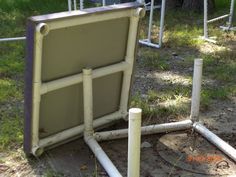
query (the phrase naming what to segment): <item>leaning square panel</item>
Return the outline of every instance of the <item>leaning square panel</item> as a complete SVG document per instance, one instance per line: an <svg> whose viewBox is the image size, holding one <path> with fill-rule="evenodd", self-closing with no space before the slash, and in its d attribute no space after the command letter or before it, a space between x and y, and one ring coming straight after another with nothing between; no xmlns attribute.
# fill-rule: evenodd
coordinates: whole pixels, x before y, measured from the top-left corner
<svg viewBox="0 0 236 177"><path fill-rule="evenodd" d="M118 5L87 9L82 11L65 12L39 16L29 18L27 28L27 49L25 101L25 122L24 149L26 153L31 153L37 156L41 154L44 148L60 143L62 143L80 135L84 131L83 85L82 87L83 78L82 69L89 68L93 70L93 114L94 118L93 127L103 126L113 121L127 116L127 109L137 40L139 17L145 14L141 7L140 9L141 4L135 2Z"/></svg>

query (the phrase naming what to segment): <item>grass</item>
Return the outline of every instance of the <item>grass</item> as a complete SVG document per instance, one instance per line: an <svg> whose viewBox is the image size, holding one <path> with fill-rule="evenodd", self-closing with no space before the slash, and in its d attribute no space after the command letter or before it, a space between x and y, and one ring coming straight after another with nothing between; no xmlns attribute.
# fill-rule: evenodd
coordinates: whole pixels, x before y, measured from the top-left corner
<svg viewBox="0 0 236 177"><path fill-rule="evenodd" d="M189 115L190 103L193 59L199 57L204 59L203 82L201 100L201 107L202 111L209 111L211 103L215 101L224 101L236 96L236 56L236 48L230 43L235 42L235 32L230 32L224 33L217 28L222 22L209 26L210 36L217 36L219 42L217 46L220 47L225 46L220 50L215 50L216 45L209 45L214 48L210 52L204 50L210 47L203 41L196 39L203 34L202 25L202 14L187 12L177 11L168 11L165 21L165 28L163 48L159 50L145 47L139 48L139 55L138 64L143 68L149 69L153 72L162 73L174 73L179 77L160 78L162 86L144 93L134 93L133 97L131 101L131 106L141 107L146 118L145 125L154 122L164 122L185 117ZM25 65L24 61L25 55L25 47L24 42L20 42L4 43L0 43L0 155L3 153L10 157L14 151L22 151L23 129L23 105L24 71ZM23 36L25 33L25 24L28 16L56 12L67 10L67 1L63 0L0 0L0 37L6 37ZM211 17L219 15L226 11L229 4L225 1L217 0L217 12L210 15ZM156 34L158 31L159 17L157 13L154 17L154 32L152 38L153 42L157 40ZM142 23L141 38L145 38L147 29L148 19L146 18ZM46 169L43 176L56 176L59 175L50 169ZM174 52L182 59L176 59L172 57ZM6 162L0 159L0 165ZM91 6L91 4L86 4L86 6Z"/></svg>

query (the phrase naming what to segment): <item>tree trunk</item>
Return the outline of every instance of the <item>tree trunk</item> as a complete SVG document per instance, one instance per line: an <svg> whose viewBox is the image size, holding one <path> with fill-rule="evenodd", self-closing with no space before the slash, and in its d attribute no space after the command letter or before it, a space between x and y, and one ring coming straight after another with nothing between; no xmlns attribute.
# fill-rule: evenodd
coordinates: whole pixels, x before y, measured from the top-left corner
<svg viewBox="0 0 236 177"><path fill-rule="evenodd" d="M183 0L182 7L185 10L192 10L200 12L202 12L204 7L204 0ZM212 12L212 11L215 7L215 0L208 0L208 11L211 12Z"/></svg>

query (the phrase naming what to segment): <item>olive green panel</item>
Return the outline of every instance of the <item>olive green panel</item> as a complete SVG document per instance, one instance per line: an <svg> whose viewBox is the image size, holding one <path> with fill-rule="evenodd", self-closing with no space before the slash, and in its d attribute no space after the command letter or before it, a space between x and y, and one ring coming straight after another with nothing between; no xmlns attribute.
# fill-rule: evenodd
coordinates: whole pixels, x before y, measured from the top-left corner
<svg viewBox="0 0 236 177"><path fill-rule="evenodd" d="M40 113L40 127L39 131L40 135L40 138L46 137L53 134L61 131L78 125L83 123L83 89L82 84L83 83L57 90L49 93L43 96L42 97ZM122 72L121 72L99 78L93 80L93 88L94 118L100 117L104 115L118 111L119 107L120 98L122 81Z"/></svg>
<svg viewBox="0 0 236 177"><path fill-rule="evenodd" d="M47 36L45 36L43 43L42 75L42 79L44 82L71 75L81 72L83 68L88 67L95 69L104 66L120 62L125 59L128 32L129 28L129 17L117 19L81 25L65 28L55 30L51 30Z"/></svg>
<svg viewBox="0 0 236 177"><path fill-rule="evenodd" d="M128 32L129 28L129 17L114 20L110 20L97 23L93 23L54 30L51 30L47 36L43 39L42 78L43 82L46 82L75 74L81 73L83 68L87 68L88 67L94 69L121 62L125 59ZM61 131L67 129L77 126L83 123L83 93L82 84L83 83L50 92L42 96L40 108L40 138L46 137ZM119 110L120 97L122 82L122 72L118 73L93 80L94 112L94 119Z"/></svg>

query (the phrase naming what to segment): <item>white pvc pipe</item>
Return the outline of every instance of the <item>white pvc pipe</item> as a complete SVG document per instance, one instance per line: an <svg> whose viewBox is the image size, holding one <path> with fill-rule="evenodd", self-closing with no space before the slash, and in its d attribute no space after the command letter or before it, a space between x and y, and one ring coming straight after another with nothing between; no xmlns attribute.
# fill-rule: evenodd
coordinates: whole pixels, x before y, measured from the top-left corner
<svg viewBox="0 0 236 177"><path fill-rule="evenodd" d="M68 0L68 11L70 12L72 9L71 5L72 6L71 0Z"/></svg>
<svg viewBox="0 0 236 177"><path fill-rule="evenodd" d="M129 97L127 96L129 95L131 82L132 72L134 61L135 56L134 55L136 47L136 42L138 29L139 19L140 18L144 16L145 12L143 8L138 8L134 14L130 17L129 32L128 37L126 54L125 61L126 62L129 64L129 68L125 70L123 75L122 90L120 102L120 108L122 111L123 112L127 112L128 102Z"/></svg>
<svg viewBox="0 0 236 177"><path fill-rule="evenodd" d="M163 40L164 26L165 12L166 0L162 0L161 9L160 26L158 41L158 44L152 43L151 40L152 23L153 21L153 11L155 6L154 5L154 0L151 0L150 11L149 24L148 31L148 35L147 39L138 40L140 44L155 48L160 48L162 44Z"/></svg>
<svg viewBox="0 0 236 177"><path fill-rule="evenodd" d="M80 0L80 10L83 10L84 8L84 1L82 0Z"/></svg>
<svg viewBox="0 0 236 177"><path fill-rule="evenodd" d="M60 132L56 134L39 140L39 147L43 148L60 142L68 139L72 137L78 136L82 134L84 130L84 124L77 126ZM120 119L125 116L122 113L121 115L121 111L117 111L117 112L104 116L93 121L93 128L97 128L103 126ZM126 114L127 116L127 113Z"/></svg>
<svg viewBox="0 0 236 177"><path fill-rule="evenodd" d="M163 36L164 26L164 22L165 12L166 0L162 0L161 13L160 27L159 36L159 47L163 46L162 45Z"/></svg>
<svg viewBox="0 0 236 177"><path fill-rule="evenodd" d="M84 114L84 133L87 135L92 135L93 133L93 95L92 78L92 70L90 69L83 69L83 96Z"/></svg>
<svg viewBox="0 0 236 177"><path fill-rule="evenodd" d="M148 39L143 39L145 40L139 40L139 43L150 47L156 48L160 48L160 45L149 42Z"/></svg>
<svg viewBox="0 0 236 177"><path fill-rule="evenodd" d="M148 34L148 42L151 42L151 34L152 28L153 16L154 4L154 0L151 0L150 11L149 21Z"/></svg>
<svg viewBox="0 0 236 177"><path fill-rule="evenodd" d="M122 177L122 176L112 162L106 154L102 149L100 146L92 136L86 136L84 137L85 141L95 155L97 159L98 159L100 163L103 167L109 176L110 177Z"/></svg>
<svg viewBox="0 0 236 177"><path fill-rule="evenodd" d="M74 10L77 10L77 4L76 0L73 0L74 6Z"/></svg>
<svg viewBox="0 0 236 177"><path fill-rule="evenodd" d="M102 0L102 6L106 6L106 0Z"/></svg>
<svg viewBox="0 0 236 177"><path fill-rule="evenodd" d="M77 74L70 76L52 81L45 83L43 83L41 89L41 93L42 95L55 90L70 86L76 84L81 83L82 81L82 74ZM97 78L105 76L111 74L126 70L128 67L129 69L129 64L126 62L121 62L117 64L116 64L93 70L92 78L94 79Z"/></svg>
<svg viewBox="0 0 236 177"><path fill-rule="evenodd" d="M38 152L39 136L39 121L40 107L41 97L40 93L41 85L41 77L42 57L42 49L43 37L48 34L49 30L47 25L45 23L41 23L36 26L35 34L34 47L35 45L34 54L34 64L33 83L32 100L33 104L32 113L32 128L31 147L33 151L34 152ZM34 154L37 156L37 153Z"/></svg>
<svg viewBox="0 0 236 177"><path fill-rule="evenodd" d="M193 121L198 121L199 119L199 110L200 104L201 90L202 74L203 60L201 59L195 59L194 62L194 66L193 81L192 90L191 107L191 116L190 116Z"/></svg>
<svg viewBox="0 0 236 177"><path fill-rule="evenodd" d="M208 37L208 26L207 22L208 20L208 0L204 0L204 38L207 39Z"/></svg>
<svg viewBox="0 0 236 177"><path fill-rule="evenodd" d="M129 111L129 120L128 139L128 177L139 177L140 175L140 153L141 135L141 118L142 110L138 108L131 108Z"/></svg>
<svg viewBox="0 0 236 177"><path fill-rule="evenodd" d="M63 13L63 12L59 14L58 18L62 17L71 16L73 16L72 17L77 15L84 14L83 16L80 16L80 20L77 19L79 18L65 18L58 21L59 20L55 20L47 21L47 23L50 29L53 30L68 27L86 24L97 22L99 22L109 20L126 17L130 17L131 12L132 13L136 13L136 9L125 9L121 11L118 11L120 10L104 13L100 13L100 15L95 18L94 17L93 15L84 15L90 13L89 11L75 11L74 10L73 15L66 13L68 12ZM113 5L119 7L119 6L123 7L120 5ZM112 7L107 7L108 9L112 9Z"/></svg>
<svg viewBox="0 0 236 177"><path fill-rule="evenodd" d="M143 135L147 135L159 133L165 133L175 131L184 130L192 128L192 121L190 120L184 120L184 121L168 123L151 125L147 126L141 127L141 134ZM95 139L98 141L114 140L115 139L127 138L128 136L128 129L122 129L118 130L106 131L100 132L96 132L94 135Z"/></svg>
<svg viewBox="0 0 236 177"><path fill-rule="evenodd" d="M26 40L26 37L15 37L13 38L0 38L0 42L4 42L13 41Z"/></svg>
<svg viewBox="0 0 236 177"><path fill-rule="evenodd" d="M198 122L197 122L193 124L193 128L199 133L203 136L208 140L222 151L232 159L236 162L236 149L231 146L216 135L213 133L200 123Z"/></svg>
<svg viewBox="0 0 236 177"><path fill-rule="evenodd" d="M229 21L229 28L232 27L233 18L234 12L234 7L235 1L233 0L231 0L230 12Z"/></svg>
<svg viewBox="0 0 236 177"><path fill-rule="evenodd" d="M225 18L230 17L230 14L225 14L227 15L223 15L212 19L207 21L207 23L212 23L216 21L218 21Z"/></svg>

